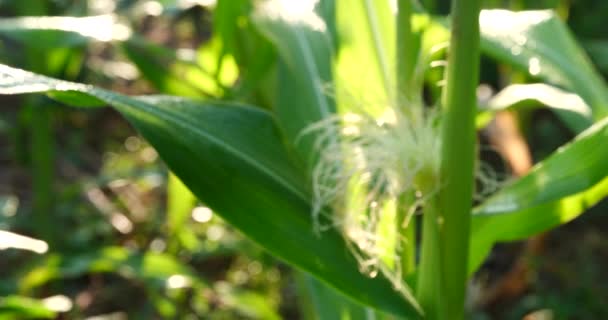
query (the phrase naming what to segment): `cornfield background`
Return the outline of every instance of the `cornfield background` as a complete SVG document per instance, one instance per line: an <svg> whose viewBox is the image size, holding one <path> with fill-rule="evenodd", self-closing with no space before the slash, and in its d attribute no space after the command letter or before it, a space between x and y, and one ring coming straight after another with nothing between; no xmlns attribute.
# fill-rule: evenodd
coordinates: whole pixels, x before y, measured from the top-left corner
<svg viewBox="0 0 608 320"><path fill-rule="evenodd" d="M388 52L402 52L392 41L395 14L390 1L340 0L302 1L206 0L99 0L77 1L0 0L0 94L0 115L0 319L399 319L399 312L411 312L413 301L394 293L395 279L363 270L351 253L367 254L360 244L344 241L338 232L315 230L314 211L299 196L312 200L310 171L320 156L308 128L329 113L344 114L361 110L374 117L396 101L429 109L441 100L449 34L450 1L413 1L411 20L416 52L406 91L393 101L386 70L399 68ZM473 211L465 319L608 319L607 228L607 136L608 92L605 82L608 71L608 2L596 0L481 0L481 56L475 120L479 171ZM409 262L399 266L399 280L413 287L417 247L422 227L420 208L414 208L411 229L414 245ZM381 263L392 264L391 257L380 256ZM19 69L61 80L42 78ZM398 247L404 258L409 249Z"/></svg>

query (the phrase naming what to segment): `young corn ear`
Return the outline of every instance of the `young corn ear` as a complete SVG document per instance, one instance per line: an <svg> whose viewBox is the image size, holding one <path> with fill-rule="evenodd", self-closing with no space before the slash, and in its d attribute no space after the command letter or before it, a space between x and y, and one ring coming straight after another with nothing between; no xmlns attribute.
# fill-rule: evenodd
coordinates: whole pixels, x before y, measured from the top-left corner
<svg viewBox="0 0 608 320"><path fill-rule="evenodd" d="M438 179L440 143L436 115L420 106L407 108L407 114L399 108L389 108L380 118L361 111L328 118L307 127L302 134L314 134L316 138L315 147L318 151L319 159L312 173L313 195L313 206L312 215L316 233L331 228L338 228L351 246L352 251L358 259L361 271L373 277L380 270L385 270L397 286L400 282L400 264L394 262L400 259L400 250L397 232L392 232L382 223L387 220L405 229L413 214L436 190L440 184ZM397 221L398 199L402 199L404 195L413 195L411 203L398 203L407 206L407 213L403 221ZM322 218L325 208L330 208L332 214Z"/></svg>
<svg viewBox="0 0 608 320"><path fill-rule="evenodd" d="M312 172L312 188L313 192L312 215L315 231L319 233L330 228L336 228L343 234L359 264L360 271L373 277L381 270L398 288L401 283L401 270L402 240L396 228L407 228L414 214L433 198L441 186L439 178L440 152L439 118L435 112L420 106L410 106L406 108L388 108L381 117L374 117L360 108L353 112L324 119L307 127L301 135L316 135L315 146L319 159ZM478 163L475 175L480 187L475 199L482 199L497 189L500 184L494 170L487 164ZM405 215L397 214L398 210L405 210ZM392 224L392 228L386 226L387 222ZM401 199L411 199L404 203Z"/></svg>

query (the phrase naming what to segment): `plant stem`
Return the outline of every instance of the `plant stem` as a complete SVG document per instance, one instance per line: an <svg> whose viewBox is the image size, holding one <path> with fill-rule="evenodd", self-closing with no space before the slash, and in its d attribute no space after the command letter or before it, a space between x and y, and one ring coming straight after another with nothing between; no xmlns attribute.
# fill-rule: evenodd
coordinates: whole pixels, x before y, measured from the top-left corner
<svg viewBox="0 0 608 320"><path fill-rule="evenodd" d="M442 307L444 314L455 320L463 319L467 276L467 267L470 221L474 180L475 129L474 124L476 105L476 88L478 83L479 61L479 24L480 0L453 0L451 10L452 14L451 37L446 75L447 85L444 92L443 107L441 161L441 180L443 187L439 194L439 209L443 221L440 232Z"/></svg>
<svg viewBox="0 0 608 320"><path fill-rule="evenodd" d="M55 230L53 220L54 213L52 200L55 193L53 189L54 171L54 143L51 120L51 112L48 106L42 105L41 99L31 98L27 107L31 117L30 121L31 143L30 148L33 197L32 201L33 211L33 221L37 234L51 246L55 246Z"/></svg>
<svg viewBox="0 0 608 320"><path fill-rule="evenodd" d="M448 63L446 74L447 85L443 93L443 113L440 181L442 185L438 196L426 205L423 226L423 237L417 295L428 319L449 319L460 320L464 318L464 308L470 222L470 215L472 204L475 137L474 119L476 106L476 88L478 80L479 58L479 22L480 0L454 0L452 4L452 24Z"/></svg>
<svg viewBox="0 0 608 320"><path fill-rule="evenodd" d="M437 7L436 0L423 0L422 3L424 7L425 10L430 14L435 14L436 12Z"/></svg>
<svg viewBox="0 0 608 320"><path fill-rule="evenodd" d="M413 10L411 0L398 0L398 11L396 28L397 68L397 102L403 102L399 99L402 94L407 102L412 102L417 92L417 88L414 88L413 83L414 73L417 60L417 53L418 49L415 36L412 31L411 24L411 17ZM415 219L411 219L409 224L404 228L403 223L406 218L406 214L409 206L415 199L414 194L409 194L403 196L398 199L398 218L396 226L401 240L401 270L404 278L415 270L416 247L415 228ZM406 113L410 107L422 107L415 104L409 106L401 106Z"/></svg>
<svg viewBox="0 0 608 320"><path fill-rule="evenodd" d="M413 102L412 100L416 94L418 94L413 82L414 72L417 60L417 51L418 47L416 43L416 38L412 31L411 20L412 11L412 0L398 0L397 28L396 32L397 38L396 49L397 47L397 91L398 95L404 95L408 102Z"/></svg>
<svg viewBox="0 0 608 320"><path fill-rule="evenodd" d="M408 217L409 206L415 201L415 196L412 192L407 194L403 195L398 199L397 207L398 213L396 227L400 238L401 258L401 267L402 277L404 280L415 271L416 265L416 221L414 217ZM406 226L405 219L410 219Z"/></svg>
<svg viewBox="0 0 608 320"><path fill-rule="evenodd" d="M440 223L439 225L440 214L437 207L436 197L426 204L424 209L421 251L421 256L418 268L417 298L425 313L425 319L432 320L437 320L442 319L441 310L442 310L441 281L441 256L439 251L440 245Z"/></svg>

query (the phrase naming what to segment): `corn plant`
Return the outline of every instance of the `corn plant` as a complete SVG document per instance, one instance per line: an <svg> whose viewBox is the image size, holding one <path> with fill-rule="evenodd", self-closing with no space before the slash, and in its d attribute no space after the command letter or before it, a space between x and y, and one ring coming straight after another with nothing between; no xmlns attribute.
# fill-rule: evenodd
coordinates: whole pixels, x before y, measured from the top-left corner
<svg viewBox="0 0 608 320"><path fill-rule="evenodd" d="M44 93L61 102L82 107L113 106L153 145L171 170L192 193L240 231L279 258L319 280L301 276L317 292L326 285L366 307L383 314L410 319L464 319L466 280L479 266L496 242L521 239L569 221L606 196L608 190L606 150L601 144L608 134L606 87L562 22L549 11L514 12L501 10L481 11L479 0L454 0L450 23L423 13L412 1L400 0L394 8L389 1L335 1L305 2L296 9L287 2L264 2L247 16L264 48L264 61L257 64L237 54L234 29L224 20L218 30L221 61L235 59L245 82L240 91L224 86L219 66L213 85L201 87L202 82L185 86L174 78L170 82L156 81L166 92L190 96L126 96L93 86L53 79L4 65L0 66L0 94ZM578 136L532 169L526 176L506 184L473 208L475 177L485 180L476 156L475 128L495 110L518 107L533 99L550 106ZM476 94L480 50L550 84L509 87L478 110ZM448 52L442 96L432 107L421 95L430 67ZM138 53L143 45L132 38L122 45L137 65L151 64ZM16 35L33 31L5 24L0 32ZM256 94L262 107L221 98L234 96L250 102ZM269 73L273 79L270 92L260 83ZM223 12L231 12L229 1L219 1ZM77 30L62 30L76 37L88 37ZM194 71L185 73L198 80ZM415 234L420 223L421 238Z"/></svg>

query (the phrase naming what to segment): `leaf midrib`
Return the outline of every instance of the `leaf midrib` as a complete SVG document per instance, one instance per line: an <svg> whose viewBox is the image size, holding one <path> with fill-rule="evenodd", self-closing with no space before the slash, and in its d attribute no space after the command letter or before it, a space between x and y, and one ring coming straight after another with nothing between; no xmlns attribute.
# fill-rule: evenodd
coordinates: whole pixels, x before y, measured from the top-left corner
<svg viewBox="0 0 608 320"><path fill-rule="evenodd" d="M221 140L216 138L210 133L199 127L192 125L187 117L182 117L165 112L161 109L152 108L148 103L137 100L133 100L135 106L131 106L127 103L122 102L122 97L100 89L95 89L96 93L102 95L101 99L112 101L112 104L127 109L133 109L150 113L159 118L165 119L174 126L183 128L187 132L193 132L203 137L212 143L218 146L262 172L297 196L300 199L307 202L308 198L303 191L298 188L286 179L280 174L270 169L266 166L255 160L248 154L240 151L231 145ZM262 112L251 108L251 111L263 113Z"/></svg>

